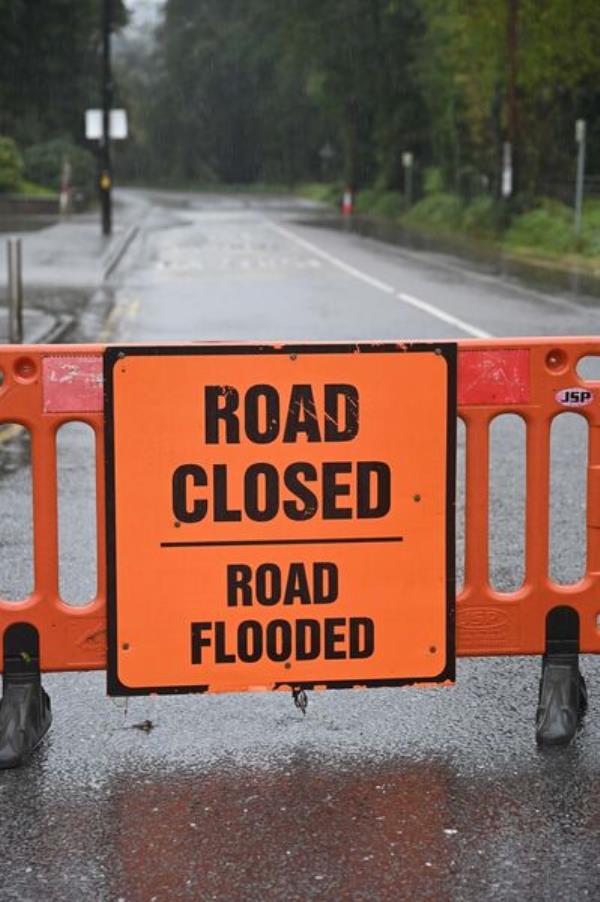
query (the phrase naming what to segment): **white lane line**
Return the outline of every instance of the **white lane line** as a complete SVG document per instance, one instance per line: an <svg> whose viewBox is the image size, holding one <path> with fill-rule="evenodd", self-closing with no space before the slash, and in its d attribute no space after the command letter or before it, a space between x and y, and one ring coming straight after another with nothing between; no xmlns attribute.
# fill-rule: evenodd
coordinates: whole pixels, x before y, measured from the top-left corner
<svg viewBox="0 0 600 902"><path fill-rule="evenodd" d="M348 264L295 234L291 231L277 224L270 220L266 220L267 225L280 234L312 253L317 255L348 274L370 285L375 288L388 294L395 294L394 287L385 283L380 280L365 273Z"/></svg>
<svg viewBox="0 0 600 902"><path fill-rule="evenodd" d="M277 224L270 220L265 220L266 224L276 232L310 252L320 257L347 274L387 294L392 295L400 301L459 329L472 337L485 339L492 337L490 333L451 314L434 305L406 293L397 291L394 287L362 271L320 248L286 228Z"/></svg>
<svg viewBox="0 0 600 902"><path fill-rule="evenodd" d="M460 319L427 302L421 300L408 294L401 292L397 292L396 297L403 302L457 328L474 337L483 339L492 337L490 333Z"/></svg>

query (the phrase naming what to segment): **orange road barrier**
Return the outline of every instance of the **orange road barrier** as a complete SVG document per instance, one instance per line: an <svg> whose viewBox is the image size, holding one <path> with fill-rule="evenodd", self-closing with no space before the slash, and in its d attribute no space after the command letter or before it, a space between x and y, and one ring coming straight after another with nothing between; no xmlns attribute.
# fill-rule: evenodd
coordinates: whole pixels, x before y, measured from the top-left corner
<svg viewBox="0 0 600 902"><path fill-rule="evenodd" d="M0 389L0 422L18 424L29 430L31 438L34 568L34 590L29 598L16 602L0 601L0 633L13 624L26 622L37 628L40 638L40 663L42 671L60 671L98 669L105 667L106 647L106 583L105 566L104 455L102 364L103 347L96 345L90 347L48 346L7 346L0 348L0 369L3 377ZM96 440L97 549L98 572L96 599L84 607L69 606L61 600L59 592L59 572L56 434L61 425L72 421L87 423L94 431Z"/></svg>
<svg viewBox="0 0 600 902"><path fill-rule="evenodd" d="M458 344L458 415L466 425L465 581L456 601L456 653L461 656L549 654L556 638L556 652L600 653L600 383L587 382L577 374L577 361L586 356L600 356L600 339L584 338L538 339L461 340ZM104 437L102 366L103 345L73 346L0 346L0 423L20 424L31 434L34 538L34 590L28 598L17 602L0 600L0 637L13 625L26 624L38 631L40 671L74 671L106 668L106 611ZM59 595L56 439L57 429L74 420L91 426L96 437L97 548L98 574L96 599L81 607L67 605ZM589 429L587 476L587 560L585 576L576 584L564 586L551 581L549 574L550 428L555 417L570 409L585 418ZM526 428L526 496L525 579L519 590L505 594L491 587L489 573L489 467L490 427L495 418L508 412L522 417Z"/></svg>
<svg viewBox="0 0 600 902"><path fill-rule="evenodd" d="M587 383L577 375L577 364L582 357L600 355L600 340L572 338L557 340L539 339L464 341L459 343L458 378L458 412L466 427L465 584L457 599L457 654L463 656L541 654L546 650L546 616L555 608L566 605L579 615L581 653L600 653L598 589L600 584L600 402L600 384ZM525 580L518 591L503 594L492 589L489 579L489 438L492 421L505 412L519 415L526 425L526 497ZM587 572L575 585L561 586L549 578L550 472L550 430L554 417L569 410L584 416L589 428L589 453L587 469Z"/></svg>
<svg viewBox="0 0 600 902"><path fill-rule="evenodd" d="M600 403L556 400L561 391L591 390L600 402L600 385L586 382L577 375L576 364L584 356L600 355L600 340L584 338L467 340L459 342L458 371L458 415L466 423L465 583L457 598L457 655L462 656L541 654L545 651L545 618L555 606L569 605L580 617L580 650L584 653L599 653L600 579ZM104 478L104 433L102 379L102 346L64 346L0 346L0 369L4 375L0 391L0 423L20 424L30 431L32 442L35 589L29 598L18 602L0 601L0 631L25 620L35 626L42 637L41 664L43 671L104 669L106 652L105 629L106 609ZM79 608L63 603L58 592L58 525L55 433L63 424L73 420L91 425L96 437L96 464L98 596L90 603ZM552 419L566 410L574 410L588 421L589 433L587 528L587 573L576 585L560 586L549 579L549 446ZM494 591L489 582L489 429L495 417L505 413L518 414L526 423L526 576L520 590L508 594Z"/></svg>

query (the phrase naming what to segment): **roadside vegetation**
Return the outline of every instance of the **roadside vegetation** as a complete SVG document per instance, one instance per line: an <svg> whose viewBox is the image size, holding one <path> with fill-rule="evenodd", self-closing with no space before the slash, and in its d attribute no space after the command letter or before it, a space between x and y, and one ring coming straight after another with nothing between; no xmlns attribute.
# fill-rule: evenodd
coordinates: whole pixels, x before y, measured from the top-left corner
<svg viewBox="0 0 600 902"><path fill-rule="evenodd" d="M503 0L306 0L287 3L271 0L166 0L163 20L150 43L123 46L117 57L118 83L131 119L131 139L117 151L120 173L146 184L170 179L192 185L270 183L291 185L303 182L340 182L358 191L404 193L408 154L412 171L414 201L429 193L424 178L432 168L440 174L441 193L458 194L463 201L481 195L500 196L504 144L512 147L512 196L516 210L528 205L538 196L557 193L574 178L576 150L574 135L576 118L588 122L588 175L600 174L600 54L600 8L596 0L543 0Z"/></svg>
<svg viewBox="0 0 600 902"><path fill-rule="evenodd" d="M91 195L95 191L96 163L83 134L84 113L87 107L100 105L101 4L96 0L77 0L73 3L62 0L0 0L0 181L0 194L22 194L30 196L54 195L59 188L62 167L67 160L72 170L72 187L82 193ZM123 0L113 0L115 28L119 29L127 22Z"/></svg>
<svg viewBox="0 0 600 902"><path fill-rule="evenodd" d="M530 208L516 213L507 203L496 200L488 194L481 194L469 199L438 189L438 174L434 173L430 190L412 206L408 205L402 193L367 188L357 193L354 206L354 214L392 221L405 228L428 235L482 244L506 253L533 258L553 264L580 264L600 272L600 199L587 200L583 206L580 235L575 232L573 207L552 199L543 197L533 200ZM338 208L344 184L307 183L297 189L299 195Z"/></svg>
<svg viewBox="0 0 600 902"><path fill-rule="evenodd" d="M573 207L545 196L532 200L530 208L515 213L507 203L496 200L488 194L481 194L469 199L434 187L410 207L401 192L368 188L356 194L354 206L355 215L382 219L422 234L482 245L507 253L536 259L549 264L578 264L600 273L600 199L587 200L583 206L580 235L575 234ZM333 209L339 208L344 184L307 183L296 188L299 195L329 206Z"/></svg>
<svg viewBox="0 0 600 902"><path fill-rule="evenodd" d="M0 194L22 195L35 198L54 197L60 189L61 172L66 160L70 166L72 184L78 187L78 190L91 193L94 188L96 168L94 158L89 152L65 139L58 139L29 147L21 154L13 138L0 137Z"/></svg>

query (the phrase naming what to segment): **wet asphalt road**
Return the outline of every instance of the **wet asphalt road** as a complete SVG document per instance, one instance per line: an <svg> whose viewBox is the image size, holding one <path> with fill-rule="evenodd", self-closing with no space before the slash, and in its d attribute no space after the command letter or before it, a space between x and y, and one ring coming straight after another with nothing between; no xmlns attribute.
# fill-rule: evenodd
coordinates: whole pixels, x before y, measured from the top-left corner
<svg viewBox="0 0 600 902"><path fill-rule="evenodd" d="M540 662L526 659L461 660L455 688L313 693L305 718L285 694L133 699L127 704L104 697L104 674L49 675L44 682L52 697L55 723L41 750L24 769L0 774L0 900L305 899L501 899L596 898L600 893L600 751L600 666L590 657L582 662L592 699L585 727L569 750L542 753L535 747L533 724ZM594 301L558 293L549 297L440 255L414 253L301 222L311 212L282 201L150 194L140 233L114 277L115 309L97 334L78 334L80 340L303 339L464 337L470 334L599 334L600 320ZM61 444L61 540L65 595L79 602L93 594L91 450L85 429L68 426ZM493 580L504 589L518 584L522 541L515 529L522 503L522 434L511 421L493 444L499 476L493 487ZM556 561L562 580L575 580L581 570L584 441L570 420L562 425L554 448L557 465L555 505ZM4 596L21 597L31 577L23 547L26 523L16 515L5 529L0 558ZM27 495L26 445L9 443L0 450L0 499L4 510L17 511Z"/></svg>

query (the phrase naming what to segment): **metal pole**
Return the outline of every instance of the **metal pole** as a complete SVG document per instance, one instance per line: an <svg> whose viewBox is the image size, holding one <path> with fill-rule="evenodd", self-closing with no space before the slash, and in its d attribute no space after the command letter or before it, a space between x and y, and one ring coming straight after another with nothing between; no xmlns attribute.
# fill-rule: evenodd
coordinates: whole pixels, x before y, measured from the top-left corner
<svg viewBox="0 0 600 902"><path fill-rule="evenodd" d="M578 237L581 230L582 211L584 187L585 160L586 150L586 121L580 118L576 123L576 131L575 135L578 148L575 201L575 232Z"/></svg>
<svg viewBox="0 0 600 902"><path fill-rule="evenodd" d="M414 157L412 152L404 152L402 155L402 163L404 170L404 189L405 199L407 207L410 207L412 203L413 187L413 171Z"/></svg>
<svg viewBox="0 0 600 902"><path fill-rule="evenodd" d="M10 343L23 343L23 309L22 269L21 238L9 238L7 244L8 273L9 337Z"/></svg>
<svg viewBox="0 0 600 902"><path fill-rule="evenodd" d="M110 112L112 104L112 95L113 91L110 56L111 40L112 8L112 0L103 0L103 20L102 27L103 41L102 64L102 134L100 150L100 190L102 213L102 229L103 235L108 236L112 231L112 208L111 195L112 183L110 133Z"/></svg>

